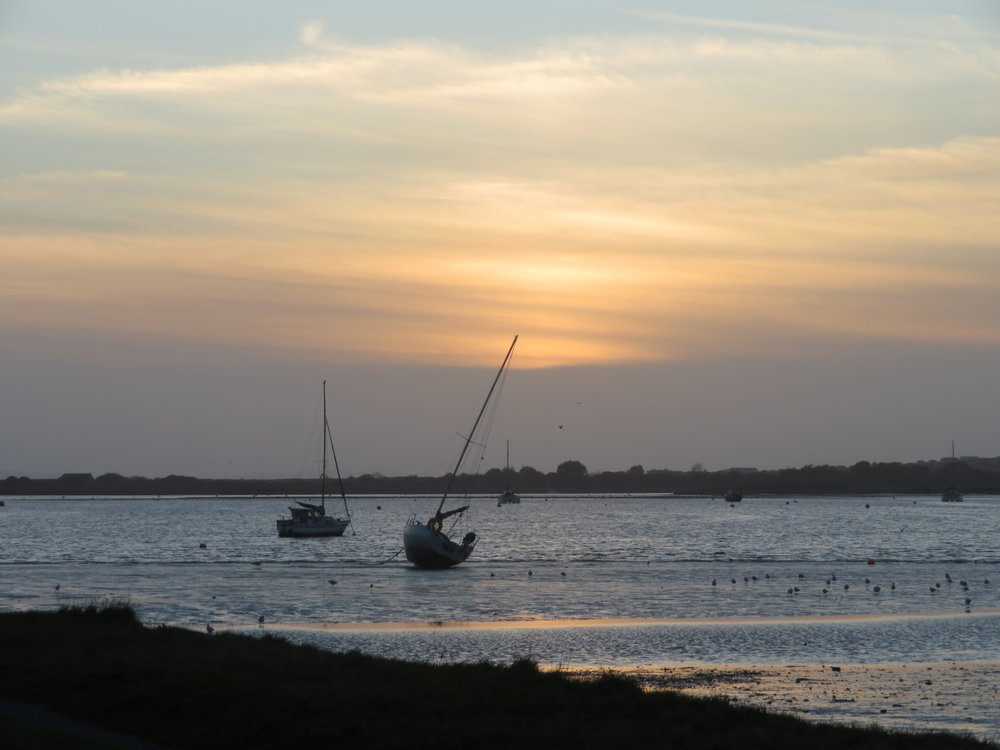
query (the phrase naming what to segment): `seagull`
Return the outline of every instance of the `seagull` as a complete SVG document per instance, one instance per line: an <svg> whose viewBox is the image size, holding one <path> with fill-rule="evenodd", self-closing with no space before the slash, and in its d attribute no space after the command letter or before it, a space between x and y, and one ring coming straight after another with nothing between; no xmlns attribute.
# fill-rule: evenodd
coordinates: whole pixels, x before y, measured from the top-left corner
<svg viewBox="0 0 1000 750"><path fill-rule="evenodd" d="M330 579L329 578L328 583L332 586L337 584L337 581L334 579Z"/></svg>
<svg viewBox="0 0 1000 750"><path fill-rule="evenodd" d="M56 584L55 586L55 590L58 591L60 590L61 584Z"/></svg>
<svg viewBox="0 0 1000 750"><path fill-rule="evenodd" d="M567 572L563 571L559 574L563 577L565 577Z"/></svg>
<svg viewBox="0 0 1000 750"><path fill-rule="evenodd" d="M258 619L259 626L262 627L265 620L265 615L261 614Z"/></svg>
<svg viewBox="0 0 1000 750"><path fill-rule="evenodd" d="M896 586L894 582L892 582L890 586L891 591L896 589Z"/></svg>
<svg viewBox="0 0 1000 750"><path fill-rule="evenodd" d="M495 573L491 572L490 575L491 578L494 578L495 577Z"/></svg>
<svg viewBox="0 0 1000 750"><path fill-rule="evenodd" d="M848 590L849 590L849 584L844 584L844 587L843 587L845 591Z"/></svg>
<svg viewBox="0 0 1000 750"><path fill-rule="evenodd" d="M211 635L214 631L214 629L210 622L206 626L206 632Z"/></svg>
<svg viewBox="0 0 1000 750"><path fill-rule="evenodd" d="M877 593L881 591L881 587L877 585L873 587L873 591L876 593Z"/></svg>
<svg viewBox="0 0 1000 750"><path fill-rule="evenodd" d="M527 575L532 576L533 574L533 572L530 568Z"/></svg>
<svg viewBox="0 0 1000 750"><path fill-rule="evenodd" d="M717 585L717 581L714 577L711 584L712 586L716 586Z"/></svg>
<svg viewBox="0 0 1000 750"><path fill-rule="evenodd" d="M262 563L261 561L255 561L251 563L252 566L259 567L263 564Z"/></svg>
<svg viewBox="0 0 1000 750"><path fill-rule="evenodd" d="M827 594L828 593L828 589L827 588L823 588L822 591L823 594Z"/></svg>

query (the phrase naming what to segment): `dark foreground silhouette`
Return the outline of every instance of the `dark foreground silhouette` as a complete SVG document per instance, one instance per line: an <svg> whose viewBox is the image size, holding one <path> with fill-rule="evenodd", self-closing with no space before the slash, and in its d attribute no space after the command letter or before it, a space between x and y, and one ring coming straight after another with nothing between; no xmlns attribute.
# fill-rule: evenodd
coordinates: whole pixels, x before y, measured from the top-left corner
<svg viewBox="0 0 1000 750"><path fill-rule="evenodd" d="M0 614L0 699L38 705L74 720L167 747L178 748L405 748L453 746L476 748L732 748L736 750L798 748L973 748L990 746L969 738L937 733L912 734L822 725L713 700L692 698L668 692L647 693L630 679L610 675L584 683L557 672L541 672L527 659L511 665L431 665L379 659L354 653L334 654L265 635L204 634L171 627L143 627L128 607L91 608ZM55 736L23 719L0 714L4 737L53 746ZM112 747L95 740L59 744L63 747Z"/></svg>

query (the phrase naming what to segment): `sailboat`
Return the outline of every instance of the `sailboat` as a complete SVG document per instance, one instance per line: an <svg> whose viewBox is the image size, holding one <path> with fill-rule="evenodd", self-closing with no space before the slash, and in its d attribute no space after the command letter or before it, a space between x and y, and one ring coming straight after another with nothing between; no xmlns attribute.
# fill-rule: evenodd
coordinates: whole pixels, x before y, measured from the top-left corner
<svg viewBox="0 0 1000 750"><path fill-rule="evenodd" d="M323 441L322 468L320 476L321 495L319 504L298 500L296 506L289 506L290 517L278 519L276 523L279 537L319 537L342 536L350 523L350 513L330 430L326 406L326 380L323 384ZM346 518L327 516L325 506L327 471L327 447L328 439L335 466L341 495L344 505Z"/></svg>
<svg viewBox="0 0 1000 750"><path fill-rule="evenodd" d="M956 488L957 466L955 455L955 445L953 440L952 442L951 470L952 478L952 482L951 487L945 490L941 498L942 502L963 502L963 497L960 491Z"/></svg>
<svg viewBox="0 0 1000 750"><path fill-rule="evenodd" d="M502 377L508 368L518 336L515 336L468 435L454 470L449 476L447 484L437 509L433 516L424 523L418 520L415 513L410 516L404 528L403 539L406 558L417 567L432 569L450 568L466 560L471 554L478 540L476 534L471 531L464 535L460 543L453 540L443 527L444 521L453 516L460 517L468 509L468 505L445 511L444 507L469 447L475 438L481 421ZM485 440L479 440L476 444L485 447Z"/></svg>
<svg viewBox="0 0 1000 750"><path fill-rule="evenodd" d="M510 485L509 443L509 439L506 443L506 463L505 474L507 485L505 490L499 497L497 503L497 508L505 504L519 504L521 500L520 496L511 490Z"/></svg>

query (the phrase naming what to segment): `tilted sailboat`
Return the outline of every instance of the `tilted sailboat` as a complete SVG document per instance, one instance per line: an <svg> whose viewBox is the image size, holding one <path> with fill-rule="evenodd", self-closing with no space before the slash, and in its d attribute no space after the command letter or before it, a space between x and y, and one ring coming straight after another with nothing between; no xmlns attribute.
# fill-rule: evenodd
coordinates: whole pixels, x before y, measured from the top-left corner
<svg viewBox="0 0 1000 750"><path fill-rule="evenodd" d="M418 521L415 514L410 516L404 528L403 538L405 555L410 562L420 568L439 569L452 567L466 560L472 552L477 542L476 533L469 531L460 543L453 541L442 525L447 518L460 515L469 509L469 504L445 512L444 506L469 447L475 437L481 421L502 377L508 368L518 336L515 336L468 435L454 470L450 475L444 492L435 514L425 523Z"/></svg>
<svg viewBox="0 0 1000 750"><path fill-rule="evenodd" d="M326 380L323 384L323 443L322 468L320 477L321 495L319 504L298 500L297 505L289 507L291 517L278 519L276 523L279 537L319 537L342 536L350 523L350 513L327 417L326 402ZM338 479L340 492L344 505L346 518L327 516L325 506L327 471L327 447L328 439Z"/></svg>
<svg viewBox="0 0 1000 750"><path fill-rule="evenodd" d="M499 497L497 503L497 507L507 504L519 504L521 501L521 497L510 488L510 475L509 452L509 439L506 443L506 465L505 469L506 485L506 489Z"/></svg>

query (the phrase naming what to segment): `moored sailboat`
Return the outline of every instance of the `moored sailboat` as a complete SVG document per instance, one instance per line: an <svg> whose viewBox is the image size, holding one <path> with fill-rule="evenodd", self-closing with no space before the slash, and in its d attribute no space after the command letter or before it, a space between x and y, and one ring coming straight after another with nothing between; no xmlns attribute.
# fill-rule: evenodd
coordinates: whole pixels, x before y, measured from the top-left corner
<svg viewBox="0 0 1000 750"><path fill-rule="evenodd" d="M942 502L951 502L955 503L964 501L962 493L956 487L957 471L957 467L955 455L955 444L952 440L951 470L952 482L950 487L944 491L941 498Z"/></svg>
<svg viewBox="0 0 1000 750"><path fill-rule="evenodd" d="M350 514L328 421L326 406L326 380L323 384L323 441L322 468L320 478L321 492L319 504L297 499L295 506L289 506L290 518L277 519L276 524L279 537L321 537L342 536L347 528L351 525ZM341 495L344 505L346 517L333 517L327 515L325 506L327 471L327 447L328 439L333 458Z"/></svg>
<svg viewBox="0 0 1000 750"><path fill-rule="evenodd" d="M466 560L471 554L478 540L477 535L471 531L465 534L460 543L453 540L449 531L444 530L444 521L449 518L460 517L469 508L469 504L446 511L444 507L470 445L476 436L481 421L502 377L507 371L518 336L515 336L468 435L453 472L449 476L447 484L437 509L433 516L424 523L418 520L415 514L411 515L404 528L403 538L405 555L409 561L418 567L432 569L450 568ZM477 444L485 447L485 440L480 440Z"/></svg>
<svg viewBox="0 0 1000 750"><path fill-rule="evenodd" d="M506 442L506 463L505 467L506 487L505 491L499 496L497 503L497 507L507 504L519 504L521 501L521 497L510 488L509 441Z"/></svg>

